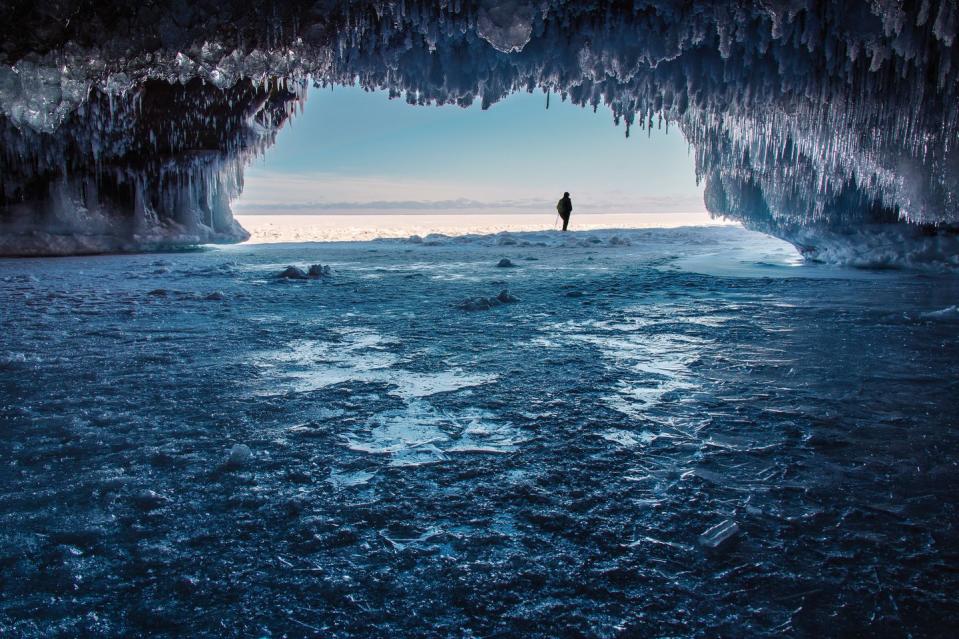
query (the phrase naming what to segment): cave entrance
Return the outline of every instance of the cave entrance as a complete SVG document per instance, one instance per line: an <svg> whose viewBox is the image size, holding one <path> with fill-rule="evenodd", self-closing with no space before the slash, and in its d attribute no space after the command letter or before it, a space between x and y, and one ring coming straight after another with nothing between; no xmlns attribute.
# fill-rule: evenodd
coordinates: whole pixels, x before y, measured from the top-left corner
<svg viewBox="0 0 959 639"><path fill-rule="evenodd" d="M252 242L366 239L439 233L453 234L554 229L557 220L555 203L565 190L571 192L574 204L573 230L682 226L720 223L710 218L704 207L702 187L696 184L693 155L678 128L636 132L628 138L622 126L614 126L612 113L602 105L594 112L545 93L516 93L484 110L478 101L469 107L413 105L402 98L391 99L388 90L368 91L352 85L309 89L304 111L288 121L269 150L246 169L244 193L233 207L238 221L252 233Z"/></svg>

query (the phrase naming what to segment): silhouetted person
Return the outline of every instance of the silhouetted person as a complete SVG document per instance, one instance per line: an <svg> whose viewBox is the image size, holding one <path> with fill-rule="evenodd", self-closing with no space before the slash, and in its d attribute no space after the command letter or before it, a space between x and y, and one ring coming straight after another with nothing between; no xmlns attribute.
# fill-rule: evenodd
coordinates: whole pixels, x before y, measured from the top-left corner
<svg viewBox="0 0 959 639"><path fill-rule="evenodd" d="M567 229L572 210L572 204L569 193L565 191L563 198L560 199L557 204L557 210L559 215L563 221L562 231L566 231Z"/></svg>

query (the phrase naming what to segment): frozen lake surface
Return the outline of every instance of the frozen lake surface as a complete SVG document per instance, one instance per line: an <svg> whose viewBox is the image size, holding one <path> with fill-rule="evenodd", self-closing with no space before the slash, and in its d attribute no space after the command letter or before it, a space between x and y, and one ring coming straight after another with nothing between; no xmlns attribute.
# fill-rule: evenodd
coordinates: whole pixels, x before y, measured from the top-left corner
<svg viewBox="0 0 959 639"><path fill-rule="evenodd" d="M249 245L163 255L0 260L0 634L29 637L123 635L387 637L880 635L945 636L959 624L957 416L959 412L959 278L947 274L859 271L799 264L786 244L731 227L419 238L361 243ZM698 536L727 519L739 525L731 545L707 553ZM286 266L330 265L331 273L305 282L276 277ZM505 289L515 301L486 304Z"/></svg>

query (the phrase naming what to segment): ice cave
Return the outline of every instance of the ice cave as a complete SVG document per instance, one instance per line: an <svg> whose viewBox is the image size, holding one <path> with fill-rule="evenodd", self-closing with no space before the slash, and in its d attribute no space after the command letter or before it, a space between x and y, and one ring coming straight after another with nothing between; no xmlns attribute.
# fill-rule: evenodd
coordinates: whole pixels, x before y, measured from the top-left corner
<svg viewBox="0 0 959 639"><path fill-rule="evenodd" d="M404 638L875 637L953 639L959 620L959 6L954 0L58 0L0 0L0 637ZM264 236L254 219L297 218L298 234ZM646 187L677 207L646 212L629 199Z"/></svg>
<svg viewBox="0 0 959 639"><path fill-rule="evenodd" d="M547 0L272 2L252 8L246 2L113 2L40 4L9 2L0 7L0 254L51 255L122 251L243 240L247 234L231 217L230 204L242 189L244 164L270 145L277 129L296 111L308 84L359 83L420 104L492 104L513 92L541 90L587 108L610 105L625 135L640 135L651 127L678 127L691 143L708 210L793 243L810 260L864 265L955 264L959 256L959 111L957 95L959 9L951 0L823 2L809 0L578 2Z"/></svg>

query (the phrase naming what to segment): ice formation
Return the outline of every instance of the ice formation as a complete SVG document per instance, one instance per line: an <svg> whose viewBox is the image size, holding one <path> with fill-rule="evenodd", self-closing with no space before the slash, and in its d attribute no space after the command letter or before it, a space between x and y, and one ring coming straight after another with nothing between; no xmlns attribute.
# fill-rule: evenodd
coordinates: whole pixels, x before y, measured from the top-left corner
<svg viewBox="0 0 959 639"><path fill-rule="evenodd" d="M52 254L98 252L241 240L249 236L233 219L229 203L241 192L245 162L271 143L279 124L287 117L299 93L276 82L257 86L245 79L224 90L193 80L183 84L149 80L116 95L94 90L70 112L62 115L62 104L45 112L18 106L0 124L3 151L0 155L0 254ZM36 89L30 89L30 98L37 99Z"/></svg>
<svg viewBox="0 0 959 639"><path fill-rule="evenodd" d="M710 212L792 241L810 258L855 263L955 262L959 253L959 179L957 86L959 9L953 0L820 2L810 0L577 2L538 0L286 2L252 10L240 2L153 3L148 6L117 0L99 3L65 2L52 7L0 11L0 181L0 252L63 252L243 238L229 213L229 200L240 191L243 163L265 146L302 98L303 83L360 83L414 103L491 104L513 92L540 89L586 107L608 104L627 131L674 125L691 141Z"/></svg>

